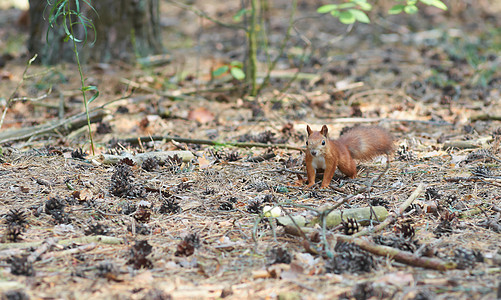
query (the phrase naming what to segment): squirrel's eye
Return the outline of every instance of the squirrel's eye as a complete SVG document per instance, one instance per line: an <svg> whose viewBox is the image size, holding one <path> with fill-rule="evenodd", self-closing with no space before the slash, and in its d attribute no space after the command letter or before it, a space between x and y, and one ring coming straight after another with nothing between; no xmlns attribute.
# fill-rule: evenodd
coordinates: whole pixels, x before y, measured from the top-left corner
<svg viewBox="0 0 501 300"><path fill-rule="evenodd" d="M323 140L322 143L322 145L325 145L325 140Z"/></svg>
<svg viewBox="0 0 501 300"><path fill-rule="evenodd" d="M306 141L306 145L308 145L308 141Z"/></svg>

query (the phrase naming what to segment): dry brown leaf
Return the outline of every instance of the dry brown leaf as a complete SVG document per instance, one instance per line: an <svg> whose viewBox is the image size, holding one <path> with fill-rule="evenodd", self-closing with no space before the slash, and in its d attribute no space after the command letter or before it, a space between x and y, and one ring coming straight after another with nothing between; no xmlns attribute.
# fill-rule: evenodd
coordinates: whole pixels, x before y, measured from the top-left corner
<svg viewBox="0 0 501 300"><path fill-rule="evenodd" d="M198 161L200 169L205 169L209 167L210 166L210 162L205 156L205 155L203 156L198 158Z"/></svg>
<svg viewBox="0 0 501 300"><path fill-rule="evenodd" d="M79 199L78 200L82 201L86 201L92 199L94 195L94 194L90 189L86 188L85 188L80 191Z"/></svg>
<svg viewBox="0 0 501 300"><path fill-rule="evenodd" d="M12 73L11 73L7 71L1 71L0 74L0 80L12 80L13 77Z"/></svg>
<svg viewBox="0 0 501 300"><path fill-rule="evenodd" d="M290 268L287 270L283 270L282 274L281 275L281 279L294 280L298 278L298 276L304 273L304 268L298 264L293 262L290 264Z"/></svg>
<svg viewBox="0 0 501 300"><path fill-rule="evenodd" d="M208 110L204 107L199 107L189 112L188 117L189 120L194 120L200 123L205 124L210 122L214 120L214 114Z"/></svg>

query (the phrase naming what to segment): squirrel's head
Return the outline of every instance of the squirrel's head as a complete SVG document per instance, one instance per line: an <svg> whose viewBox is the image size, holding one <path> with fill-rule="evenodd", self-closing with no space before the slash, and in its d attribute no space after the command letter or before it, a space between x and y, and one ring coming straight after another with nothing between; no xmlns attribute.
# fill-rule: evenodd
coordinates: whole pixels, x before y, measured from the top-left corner
<svg viewBox="0 0 501 300"><path fill-rule="evenodd" d="M308 138L306 142L307 148L309 152L310 152L312 156L316 156L320 154L325 153L328 141L328 129L326 125L323 125L322 129L319 131L312 131L309 125L307 125Z"/></svg>

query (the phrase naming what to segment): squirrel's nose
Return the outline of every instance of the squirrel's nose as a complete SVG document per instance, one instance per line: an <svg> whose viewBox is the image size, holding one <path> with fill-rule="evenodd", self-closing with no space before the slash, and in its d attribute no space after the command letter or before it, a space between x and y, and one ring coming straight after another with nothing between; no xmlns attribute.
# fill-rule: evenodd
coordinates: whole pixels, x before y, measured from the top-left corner
<svg viewBox="0 0 501 300"><path fill-rule="evenodd" d="M312 156L316 156L317 155L317 151L314 150L310 151L310 152Z"/></svg>

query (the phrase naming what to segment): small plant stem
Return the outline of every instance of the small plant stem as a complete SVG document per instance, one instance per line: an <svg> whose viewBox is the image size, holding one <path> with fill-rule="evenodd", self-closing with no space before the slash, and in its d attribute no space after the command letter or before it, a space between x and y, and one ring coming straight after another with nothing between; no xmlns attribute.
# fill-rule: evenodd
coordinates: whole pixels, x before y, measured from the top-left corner
<svg viewBox="0 0 501 300"><path fill-rule="evenodd" d="M84 106L87 119L87 123L89 135L91 146L92 155L95 155L95 152L92 131L91 126L91 122L89 113L88 104L86 97L86 93L84 88L85 86L85 80L79 58L79 53L77 47L77 43L75 39L76 38L72 38L73 47L73 51L75 55L75 59L78 66L81 84L81 88L83 99ZM73 24L71 18L71 14L69 14L68 17L70 26L69 27L71 31L71 36L75 37L73 29Z"/></svg>
<svg viewBox="0 0 501 300"><path fill-rule="evenodd" d="M256 96L257 92L257 34L256 30L258 25L257 14L257 0L251 0L250 22L247 33L248 35L248 54L247 75L248 81L251 85L250 96Z"/></svg>
<svg viewBox="0 0 501 300"><path fill-rule="evenodd" d="M260 94L261 90L268 85L270 79L271 73L275 68L279 60L282 56L286 45L289 40L292 29L294 26L294 18L297 8L297 0L293 0L292 2L292 6L290 15L289 20L289 24L287 29L286 34L279 49L277 57L272 61L270 66L268 68L267 73L262 83L259 87L257 91L257 95Z"/></svg>
<svg viewBox="0 0 501 300"><path fill-rule="evenodd" d="M268 0L260 0L260 14L259 16L261 32L262 32L261 36L263 40L261 43L264 52L266 57L266 64L269 65L272 63L270 57L269 44L268 35L268 31L270 27L269 20L269 13L270 7Z"/></svg>

